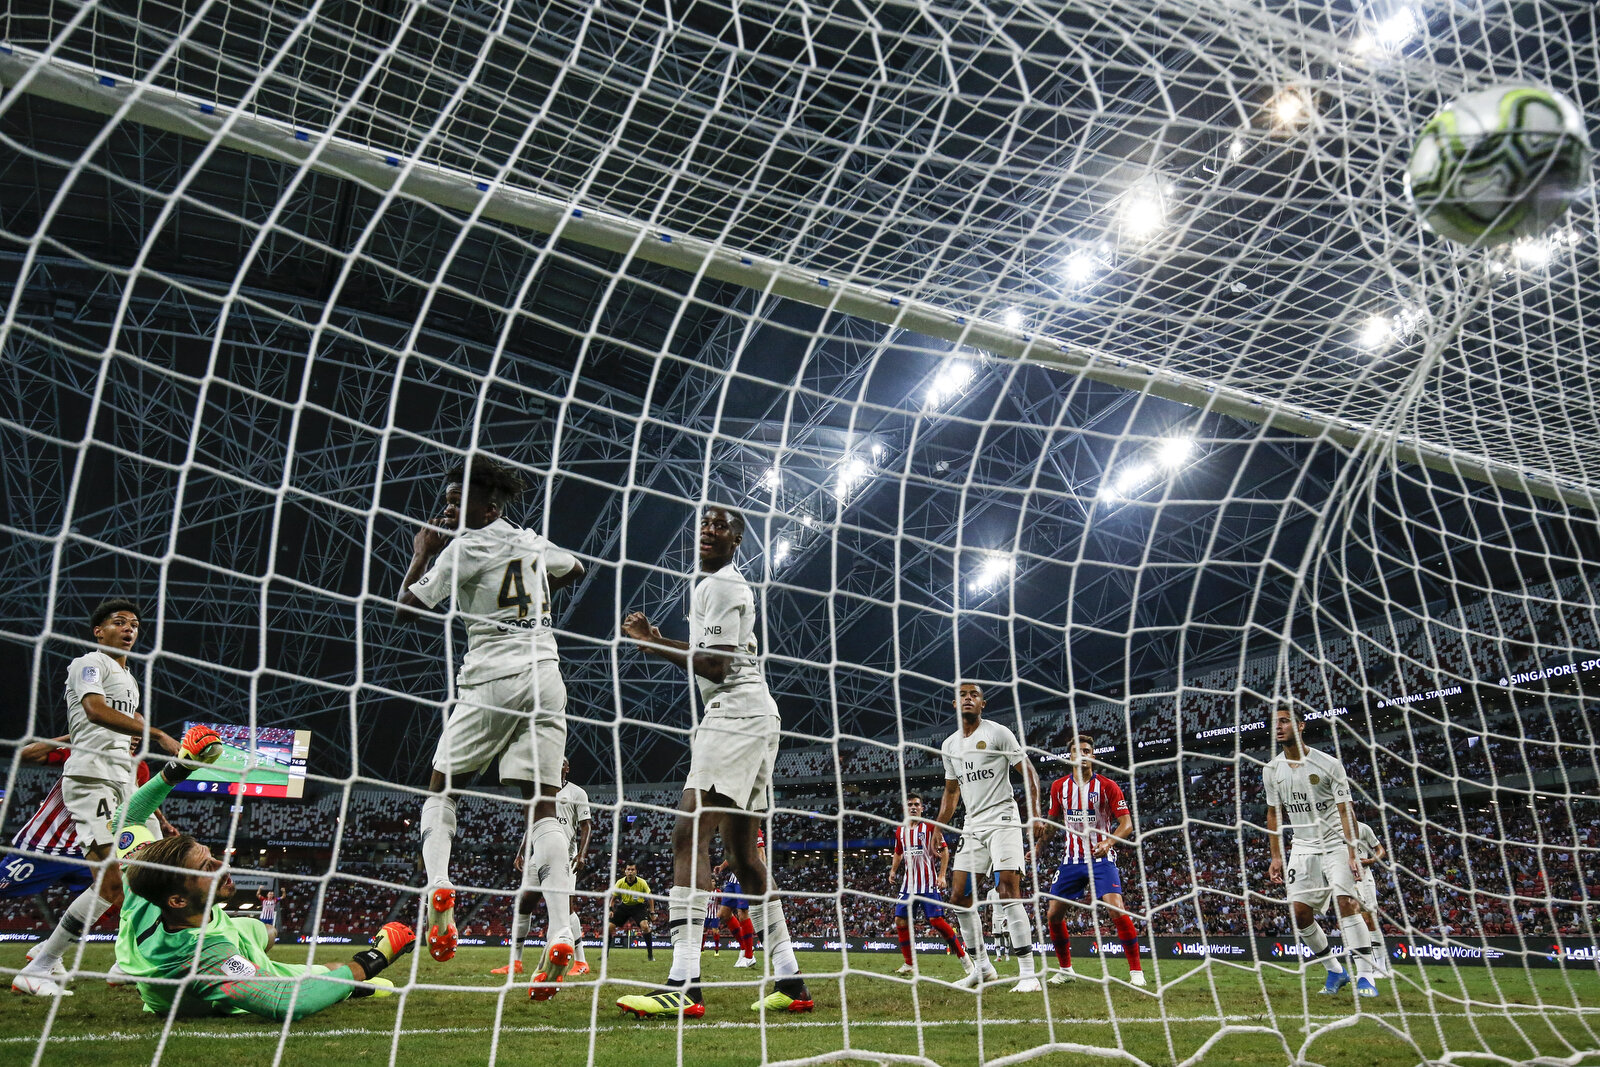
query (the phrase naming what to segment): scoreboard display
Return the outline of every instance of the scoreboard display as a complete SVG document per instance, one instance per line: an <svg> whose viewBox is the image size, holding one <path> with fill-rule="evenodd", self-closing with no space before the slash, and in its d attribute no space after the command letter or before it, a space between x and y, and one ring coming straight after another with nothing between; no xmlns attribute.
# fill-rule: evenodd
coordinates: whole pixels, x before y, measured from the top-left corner
<svg viewBox="0 0 1600 1067"><path fill-rule="evenodd" d="M215 763L195 769L188 779L177 786L175 792L235 797L299 798L304 795L306 771L312 732L279 727L251 727L226 724L204 723L218 732L225 750ZM185 722L185 730L200 723Z"/></svg>

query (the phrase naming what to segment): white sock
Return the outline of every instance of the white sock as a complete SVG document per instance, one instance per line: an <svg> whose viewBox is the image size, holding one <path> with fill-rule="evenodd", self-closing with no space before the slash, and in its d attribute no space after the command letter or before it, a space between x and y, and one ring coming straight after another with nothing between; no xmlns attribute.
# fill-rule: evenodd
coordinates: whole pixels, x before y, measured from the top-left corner
<svg viewBox="0 0 1600 1067"><path fill-rule="evenodd" d="M975 908L956 909L957 923L969 954L975 965L980 966L988 960L982 933L981 919Z"/></svg>
<svg viewBox="0 0 1600 1067"><path fill-rule="evenodd" d="M433 794L424 801L420 820L421 848L424 866L429 885L436 886L450 884L449 867L452 844L457 826L456 802L454 797L444 794Z"/></svg>
<svg viewBox="0 0 1600 1067"><path fill-rule="evenodd" d="M1310 926L1298 929L1297 933L1301 941L1316 953L1327 953L1328 941L1323 929L1313 920ZM1335 955L1329 954L1322 956L1322 963L1330 973L1343 973L1344 967Z"/></svg>
<svg viewBox="0 0 1600 1067"><path fill-rule="evenodd" d="M72 944L78 941L110 907L93 886L83 890L68 906L55 928L35 953L33 959L24 967L24 972L49 974L63 957Z"/></svg>
<svg viewBox="0 0 1600 1067"><path fill-rule="evenodd" d="M1025 906L1020 900L1005 901L1001 906L1009 936L1010 944L1019 964L1021 977L1028 978L1035 974L1035 962L1033 956L1033 942L1032 929Z"/></svg>
<svg viewBox="0 0 1600 1067"><path fill-rule="evenodd" d="M1340 918L1340 927L1346 950L1354 960L1356 975L1361 978L1367 976L1371 970L1371 942L1364 918L1358 913Z"/></svg>
<svg viewBox="0 0 1600 1067"><path fill-rule="evenodd" d="M790 934L780 899L753 902L750 909L751 922L762 938L763 948L772 962L774 974L780 978L798 974L799 968L790 939Z"/></svg>
<svg viewBox="0 0 1600 1067"><path fill-rule="evenodd" d="M705 918L711 892L684 886L673 886L669 892L669 933L673 951L669 980L693 983L700 979L700 960Z"/></svg>
<svg viewBox="0 0 1600 1067"><path fill-rule="evenodd" d="M547 943L571 938L571 895L575 880L568 857L568 844L560 823L554 816L535 821L530 833L531 841L529 862L534 868L532 875L543 892L548 914Z"/></svg>
<svg viewBox="0 0 1600 1067"><path fill-rule="evenodd" d="M511 939L511 960L516 961L521 961L523 954L525 941L532 922L532 916L518 904L513 919Z"/></svg>
<svg viewBox="0 0 1600 1067"><path fill-rule="evenodd" d="M1369 928L1368 932L1372 946L1375 969L1381 975L1387 976L1389 972L1389 956L1387 951L1386 942L1380 929L1376 930Z"/></svg>

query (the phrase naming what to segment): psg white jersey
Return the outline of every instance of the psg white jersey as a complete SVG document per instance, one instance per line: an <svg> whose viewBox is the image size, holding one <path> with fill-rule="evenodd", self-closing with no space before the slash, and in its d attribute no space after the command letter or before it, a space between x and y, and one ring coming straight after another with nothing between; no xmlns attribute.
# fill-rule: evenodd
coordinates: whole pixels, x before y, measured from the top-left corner
<svg viewBox="0 0 1600 1067"><path fill-rule="evenodd" d="M1305 748L1302 759L1292 764L1281 751L1270 761L1262 775L1267 805L1280 807L1282 820L1279 830L1293 831L1292 848L1303 853L1321 853L1347 848L1338 808L1338 803L1348 803L1351 798L1347 775L1338 760L1318 750Z"/></svg>
<svg viewBox="0 0 1600 1067"><path fill-rule="evenodd" d="M1370 860L1376 856L1376 850L1379 845L1379 840L1371 826L1364 822L1357 822L1356 857L1361 860Z"/></svg>
<svg viewBox="0 0 1600 1067"><path fill-rule="evenodd" d="M927 895L937 891L938 858L939 846L943 841L943 834L929 822L919 821L909 826L903 825L896 828L894 834L894 853L903 857L903 863L900 889L903 894Z"/></svg>
<svg viewBox="0 0 1600 1067"><path fill-rule="evenodd" d="M550 613L549 577L566 575L576 563L576 558L533 531L520 528L502 518L479 529L460 532L441 550L427 573L409 588L430 609L454 597L454 607L467 618L468 648L458 675L458 685L475 685L531 670L537 662L559 660Z"/></svg>
<svg viewBox="0 0 1600 1067"><path fill-rule="evenodd" d="M960 795L965 808L963 828L968 830L1004 825L1018 824L1020 820L1010 778L1011 768L1022 760L1021 747L1015 735L1003 725L982 719L971 735L964 736L959 728L941 746L946 779L959 782Z"/></svg>
<svg viewBox="0 0 1600 1067"><path fill-rule="evenodd" d="M579 830L582 823L591 819L591 810L586 791L581 787L569 781L557 792L555 800L555 811L556 817L567 837L569 845L569 858L577 855Z"/></svg>
<svg viewBox="0 0 1600 1067"><path fill-rule="evenodd" d="M692 589L689 622L690 641L696 650L729 645L733 649L723 681L717 684L699 675L694 675L708 716L735 717L776 715L777 707L770 695L760 667L756 637L755 600L749 583L736 566L731 563L698 579Z"/></svg>
<svg viewBox="0 0 1600 1067"><path fill-rule="evenodd" d="M99 651L92 651L73 660L69 666L65 689L71 750L63 771L66 776L125 783L131 780L136 761L130 750L130 735L116 732L92 722L83 707L83 699L90 694L100 694L112 710L126 716L131 723L141 704L139 687L133 674L111 657Z"/></svg>

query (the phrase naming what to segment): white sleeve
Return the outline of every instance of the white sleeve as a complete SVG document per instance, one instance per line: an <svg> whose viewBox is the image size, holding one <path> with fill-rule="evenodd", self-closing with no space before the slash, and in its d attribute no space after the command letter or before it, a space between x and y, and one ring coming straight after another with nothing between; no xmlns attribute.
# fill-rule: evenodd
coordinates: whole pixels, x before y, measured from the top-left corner
<svg viewBox="0 0 1600 1067"><path fill-rule="evenodd" d="M999 750L1007 759L1009 765L1014 765L1022 760L1023 754L1020 743L1015 735L1009 728L999 724L995 724L999 734L998 743Z"/></svg>
<svg viewBox="0 0 1600 1067"><path fill-rule="evenodd" d="M98 694L104 696L105 671L97 656L91 653L73 660L69 666L66 686L71 698L81 703L83 697L90 694Z"/></svg>
<svg viewBox="0 0 1600 1067"><path fill-rule="evenodd" d="M1329 762L1331 766L1330 783L1331 794L1335 802L1347 803L1351 801L1351 795L1348 778L1342 764L1338 761L1330 758Z"/></svg>
<svg viewBox="0 0 1600 1067"><path fill-rule="evenodd" d="M1358 825L1358 835L1360 840L1375 852L1379 844L1375 832L1370 825L1363 822Z"/></svg>
<svg viewBox="0 0 1600 1067"><path fill-rule="evenodd" d="M574 815L575 823L580 824L585 821L592 821L591 807L588 801L586 793L580 791L579 796L574 805Z"/></svg>
<svg viewBox="0 0 1600 1067"><path fill-rule="evenodd" d="M1262 779L1267 807L1276 807L1279 802L1277 783L1271 764L1263 772Z"/></svg>
<svg viewBox="0 0 1600 1067"><path fill-rule="evenodd" d="M753 599L747 583L717 579L713 577L703 581L701 613L697 621L700 630L695 647L706 648L719 645L737 647L742 633L742 613L753 610Z"/></svg>
<svg viewBox="0 0 1600 1067"><path fill-rule="evenodd" d="M578 562L574 554L560 548L545 540L541 550L543 569L548 576L558 578L571 572Z"/></svg>
<svg viewBox="0 0 1600 1067"><path fill-rule="evenodd" d="M942 748L941 753L945 770L945 776L947 780L960 781L961 777L961 771L956 760L951 752L947 749Z"/></svg>
<svg viewBox="0 0 1600 1067"><path fill-rule="evenodd" d="M439 552L429 570L416 582L409 587L409 591L428 607L435 607L449 596L455 581L459 551L459 540L453 540Z"/></svg>

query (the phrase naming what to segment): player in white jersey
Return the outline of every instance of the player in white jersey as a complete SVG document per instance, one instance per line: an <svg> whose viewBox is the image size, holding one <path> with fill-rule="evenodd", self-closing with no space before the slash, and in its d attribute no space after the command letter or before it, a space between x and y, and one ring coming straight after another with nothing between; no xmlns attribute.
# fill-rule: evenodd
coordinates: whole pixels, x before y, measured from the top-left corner
<svg viewBox="0 0 1600 1067"><path fill-rule="evenodd" d="M1272 855L1268 878L1275 884L1287 883L1292 917L1299 938L1323 960L1328 972L1323 993L1334 994L1350 982L1350 975L1328 948L1327 937L1316 921L1315 913L1327 909L1331 896L1338 911L1345 947L1355 963L1357 994L1376 997L1369 933L1360 913L1356 885L1362 869L1356 854L1356 825L1346 773L1337 759L1304 745L1299 717L1288 707L1275 711L1275 737L1281 749L1263 771L1269 843ZM1285 829L1293 831L1293 844L1285 864L1282 837Z"/></svg>
<svg viewBox="0 0 1600 1067"><path fill-rule="evenodd" d="M503 513L526 487L520 476L508 467L479 454L445 475L443 514L415 534L411 561L398 600L396 622L414 621L427 614L416 609L445 605L467 618L468 647L458 675L456 699L446 721L433 760L429 799L424 802L420 821L421 849L429 887L427 944L434 959L443 962L454 957L457 938L449 861L456 825L455 781L497 762L501 782L517 784L525 799L534 800L528 853L549 910L550 926L545 955L535 981L559 983L571 963L570 895L574 885L567 840L554 810L566 740L566 689L561 676L550 611L550 596L583 577L583 564L539 534L510 523ZM553 995L553 984L531 989L535 1000Z"/></svg>
<svg viewBox="0 0 1600 1067"><path fill-rule="evenodd" d="M956 701L961 726L941 745L946 782L936 823L949 826L959 803L965 812L950 895L971 960L963 986L976 989L986 980L999 979L983 947L980 918L973 904L973 882L991 872L995 875L1001 902L997 911L1003 914L1012 949L1018 959L1021 980L1012 992L1036 992L1041 988L1035 974L1033 931L1022 898L1021 873L1024 867L1024 834L1009 776L1014 769L1021 776L1031 825L1040 819L1040 782L1015 735L1003 725L981 718L986 702L980 685L966 681L958 687Z"/></svg>
<svg viewBox="0 0 1600 1067"><path fill-rule="evenodd" d="M570 780L570 761L562 760L562 786L556 795L556 818L567 838L572 874L577 875L585 863L593 826L591 810L586 791ZM526 834L514 866L522 873L523 883L513 914L510 963L492 970L490 974L515 976L523 974L522 951L531 923L538 885L533 879L533 866L528 855L528 839ZM581 918L573 908L571 922L574 960L567 977L575 977L589 972L582 943Z"/></svg>
<svg viewBox="0 0 1600 1067"><path fill-rule="evenodd" d="M97 883L86 888L68 905L56 927L11 984L14 992L48 996L64 995L68 992L50 978L71 944L81 938L105 912L123 900L123 880L112 850L119 827L114 825L115 814L132 794L137 760L129 738L147 738L152 749L176 755L179 745L164 732L149 726L141 712L139 683L127 666L127 657L140 635L140 612L130 600L110 599L97 606L88 620L98 648L73 660L68 668L65 690L71 752L63 766L62 800L71 816L78 843L87 859L98 866Z"/></svg>
<svg viewBox="0 0 1600 1067"><path fill-rule="evenodd" d="M1377 977L1386 978L1393 977L1377 911L1375 866L1383 862L1387 855L1385 847L1370 825L1358 821L1356 851L1363 870L1357 884L1357 896L1372 943L1372 958Z"/></svg>
<svg viewBox="0 0 1600 1067"><path fill-rule="evenodd" d="M669 929L674 958L665 987L644 995L621 997L617 1006L640 1017L663 1014L703 1017L705 1009L699 986L703 925L712 888L711 838L720 832L728 862L738 877L742 894L752 899L750 914L776 975L775 990L752 1005L752 1011L807 1012L814 1007L793 950L780 899L768 899L771 878L757 847L758 830L772 803L772 772L782 724L759 663L754 593L733 561L745 531L744 517L730 507L706 506L699 519L699 577L692 590L688 642L665 638L642 611L627 614L621 630L641 650L685 668L697 683L704 709L690 736L691 764L673 831L674 883L669 895Z"/></svg>

